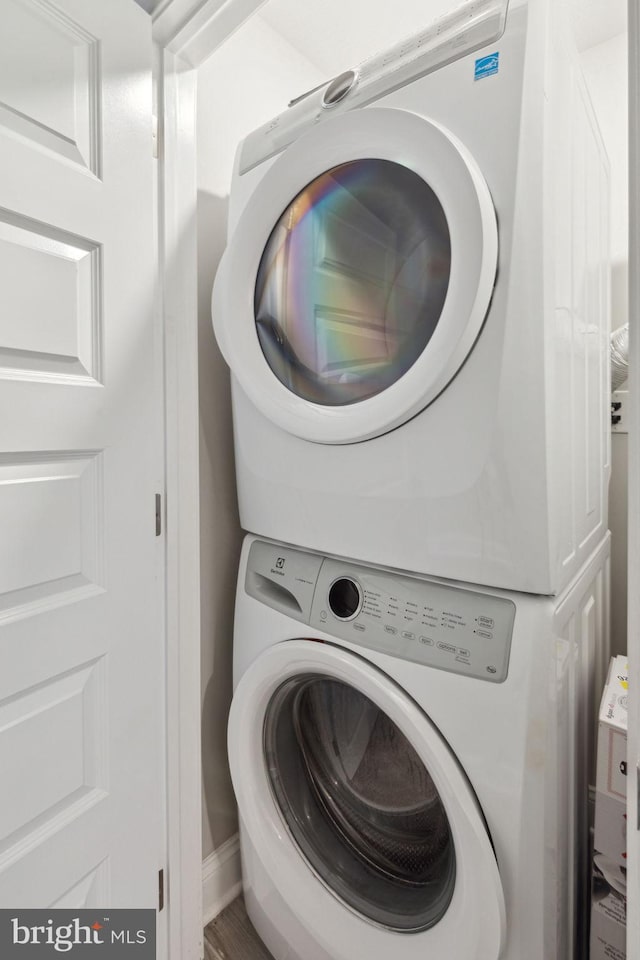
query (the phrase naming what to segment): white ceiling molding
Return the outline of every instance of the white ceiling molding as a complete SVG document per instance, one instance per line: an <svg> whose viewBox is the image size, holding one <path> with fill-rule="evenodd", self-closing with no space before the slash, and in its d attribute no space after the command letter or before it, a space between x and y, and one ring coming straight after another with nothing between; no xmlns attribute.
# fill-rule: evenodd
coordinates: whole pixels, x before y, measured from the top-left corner
<svg viewBox="0 0 640 960"><path fill-rule="evenodd" d="M264 4L265 0L202 0L160 0L152 14L153 24L153 39L162 47L182 58L192 67L197 67L215 51L226 39Z"/></svg>

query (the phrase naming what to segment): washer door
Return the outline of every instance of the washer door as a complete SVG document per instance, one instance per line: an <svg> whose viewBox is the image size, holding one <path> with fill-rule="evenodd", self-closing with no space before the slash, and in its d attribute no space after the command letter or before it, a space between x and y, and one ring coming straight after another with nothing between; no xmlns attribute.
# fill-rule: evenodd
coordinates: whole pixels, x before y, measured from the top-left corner
<svg viewBox="0 0 640 960"><path fill-rule="evenodd" d="M504 937L504 901L494 852L476 798L453 754L429 719L394 682L362 658L332 645L296 640L278 644L261 655L244 675L233 698L229 729L229 757L236 795L248 838L280 893L303 924L335 960L352 960L354 943L362 956L392 955L402 960L455 955L456 960L497 960Z"/></svg>
<svg viewBox="0 0 640 960"><path fill-rule="evenodd" d="M498 240L495 214L486 182L466 148L440 125L399 109L367 108L328 120L300 138L267 171L246 206L223 257L214 288L212 307L216 337L231 369L254 404L277 425L310 441L333 443L354 442L377 436L403 423L433 401L451 381L475 344L490 302L496 274Z"/></svg>

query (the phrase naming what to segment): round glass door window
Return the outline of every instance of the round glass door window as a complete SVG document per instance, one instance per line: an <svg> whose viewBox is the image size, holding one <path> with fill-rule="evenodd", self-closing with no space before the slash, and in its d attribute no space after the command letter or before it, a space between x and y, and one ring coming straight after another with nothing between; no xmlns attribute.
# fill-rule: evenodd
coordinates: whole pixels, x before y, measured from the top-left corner
<svg viewBox="0 0 640 960"><path fill-rule="evenodd" d="M378 159L363 159L333 167L309 184L284 211L270 235L258 268L254 304L257 333L264 356L276 377L296 395L311 402L329 406L348 405L376 395L402 377L424 351L440 319L449 284L451 260L450 235L444 210L430 186L415 172L395 162Z"/></svg>
<svg viewBox="0 0 640 960"><path fill-rule="evenodd" d="M265 717L264 748L271 789L290 831L305 858L327 887L351 908L376 923L397 931L416 932L432 927L442 918L450 903L455 883L455 853L451 830L442 801L426 767L404 735L377 705L351 686L326 676L314 674L295 678L284 683L272 697Z"/></svg>

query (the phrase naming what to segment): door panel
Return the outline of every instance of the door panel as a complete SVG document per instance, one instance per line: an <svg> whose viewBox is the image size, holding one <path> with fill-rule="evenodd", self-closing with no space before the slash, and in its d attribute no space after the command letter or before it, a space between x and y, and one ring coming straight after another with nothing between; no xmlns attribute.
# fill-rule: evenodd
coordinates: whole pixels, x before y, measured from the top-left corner
<svg viewBox="0 0 640 960"><path fill-rule="evenodd" d="M70 377L82 377L99 383L102 339L101 334L101 248L98 244L6 211L0 211L0 288L3 292L3 308L0 319L0 376L28 379L64 380Z"/></svg>
<svg viewBox="0 0 640 960"><path fill-rule="evenodd" d="M83 28L82 22L67 14L66 5L49 3L44 0L3 0L3 31L0 40L0 121L5 130L29 141L33 146L73 161L98 175L98 86L101 78L98 63L99 39Z"/></svg>
<svg viewBox="0 0 640 960"><path fill-rule="evenodd" d="M7 778L0 802L0 906L156 906L157 872L163 863L161 771L163 662L161 548L155 534L155 497L161 461L159 420L154 383L154 261L150 19L128 0L5 0L0 38L0 342L0 498L0 767Z"/></svg>

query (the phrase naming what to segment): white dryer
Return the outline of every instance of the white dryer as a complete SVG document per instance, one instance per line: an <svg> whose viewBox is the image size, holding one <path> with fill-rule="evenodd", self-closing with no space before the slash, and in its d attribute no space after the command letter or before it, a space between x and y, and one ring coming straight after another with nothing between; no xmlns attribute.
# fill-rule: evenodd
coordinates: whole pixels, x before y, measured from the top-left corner
<svg viewBox="0 0 640 960"><path fill-rule="evenodd" d="M566 593L556 600L486 589L480 592L458 584L407 575L247 537L241 557L234 638L234 690L228 736L230 766L239 809L244 895L250 919L276 960L422 960L426 957L479 960L580 960L586 956L589 888L588 792L595 731L595 690L604 679L607 658L608 538Z"/></svg>
<svg viewBox="0 0 640 960"><path fill-rule="evenodd" d="M216 337L231 369L240 518L244 529L303 546L464 581L553 595L569 582L607 530L608 430L608 164L574 53L562 24L559 0L492 0L471 1L405 43L311 93L240 144L232 185L229 242L216 278L212 306Z"/></svg>

